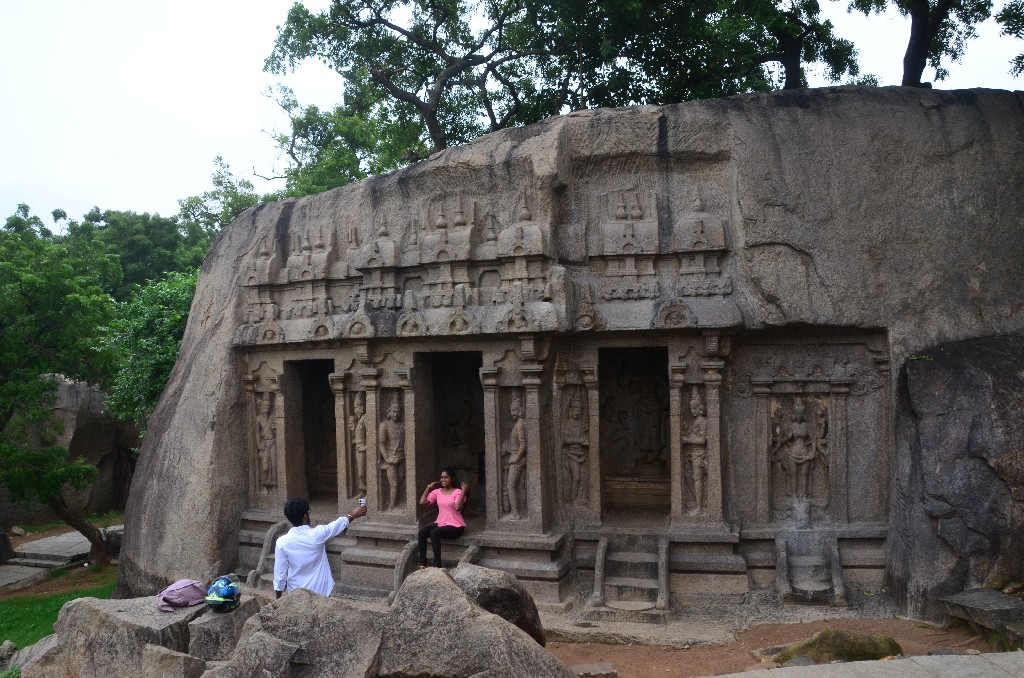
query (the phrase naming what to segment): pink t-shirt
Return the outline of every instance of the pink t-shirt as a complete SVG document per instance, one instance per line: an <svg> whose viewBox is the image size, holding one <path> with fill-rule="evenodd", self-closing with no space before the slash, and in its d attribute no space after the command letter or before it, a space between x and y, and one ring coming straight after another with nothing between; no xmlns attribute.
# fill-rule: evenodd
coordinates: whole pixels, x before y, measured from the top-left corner
<svg viewBox="0 0 1024 678"><path fill-rule="evenodd" d="M427 499L429 503L438 505L438 515L436 523L439 527L443 526L464 527L466 526L464 519L460 512L455 509L456 500L462 495L462 490L457 488L450 494L443 493L440 487L429 493Z"/></svg>

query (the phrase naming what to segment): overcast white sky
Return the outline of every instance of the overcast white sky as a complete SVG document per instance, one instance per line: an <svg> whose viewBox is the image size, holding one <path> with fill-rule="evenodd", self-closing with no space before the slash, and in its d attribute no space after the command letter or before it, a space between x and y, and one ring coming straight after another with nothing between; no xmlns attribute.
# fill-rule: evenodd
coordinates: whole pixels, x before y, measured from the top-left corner
<svg viewBox="0 0 1024 678"><path fill-rule="evenodd" d="M92 207L175 215L177 200L209 190L214 157L221 154L236 174L254 181L261 193L278 188L254 178L252 172L269 176L283 166L269 132L284 130L288 118L263 92L279 79L263 74L262 65L293 0L147 0L0 0L0 87L4 103L0 108L0 220L11 214L22 201L49 224L51 209L61 208L76 220ZM846 3L825 2L825 10L843 35L857 44L863 72L877 75L883 85L898 85L910 21L895 15L869 18L845 12ZM1009 77L1009 58L1024 50L1024 42L1002 38L991 20L970 45L963 64L950 64L951 78L937 85L942 88L981 87L1024 90L1024 79ZM341 78L313 62L285 80L302 102L328 106L340 100Z"/></svg>

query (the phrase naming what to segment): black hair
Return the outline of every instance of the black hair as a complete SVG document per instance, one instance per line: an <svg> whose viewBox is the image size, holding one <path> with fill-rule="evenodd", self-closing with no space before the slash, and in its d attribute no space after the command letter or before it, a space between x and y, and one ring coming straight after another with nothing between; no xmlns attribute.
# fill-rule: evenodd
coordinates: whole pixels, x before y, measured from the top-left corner
<svg viewBox="0 0 1024 678"><path fill-rule="evenodd" d="M295 526L300 526L304 523L303 518L309 511L310 506L307 499L300 497L295 497L288 500L284 507L284 516Z"/></svg>
<svg viewBox="0 0 1024 678"><path fill-rule="evenodd" d="M451 486L454 488L461 488L455 470L452 468L447 466L443 468L439 473L446 473L450 476L451 480Z"/></svg>

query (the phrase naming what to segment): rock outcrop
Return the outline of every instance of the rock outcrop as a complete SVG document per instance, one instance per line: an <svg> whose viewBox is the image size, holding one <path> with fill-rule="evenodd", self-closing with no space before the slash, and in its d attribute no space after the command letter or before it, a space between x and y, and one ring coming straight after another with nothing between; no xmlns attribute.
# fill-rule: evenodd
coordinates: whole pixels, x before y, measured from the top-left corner
<svg viewBox="0 0 1024 678"><path fill-rule="evenodd" d="M371 445L366 476L376 532L364 538L392 539L392 562L355 547L352 589L385 590L416 517L415 497L436 470L433 446L449 413L399 411L433 400L416 377L416 351L435 352L437 371L458 362L446 352L482 350L484 362L462 370L487 382L486 472L492 474L480 563L509 562L556 603L574 592L574 538L584 553L597 553L604 506L595 500L603 477L584 464L615 463L616 432L653 430L641 459L627 459L628 485L657 487L647 495L675 532L647 531L650 568L671 567L670 587L711 566L729 595L743 595L759 573L744 561L773 562L763 549L786 519L787 496L808 499L856 563L849 573L879 587L892 532L924 533L971 559L997 543L976 520L1000 521L998 514L958 509L959 494L989 497L1002 491L965 482L934 497L905 485L891 492L893 475L910 478L912 451L893 449L898 378L910 359L948 343L1024 330L1024 238L1020 238L1024 175L1024 94L983 90L947 91L900 88L836 88L741 96L662 107L585 111L490 135L397 172L313 196L256 206L223 230L206 258L177 364L148 428L128 505L118 593L138 596L181 576L213 577L240 564L240 518L251 508L277 521L283 499L320 483L342 503L354 500L355 453L345 448L346 420L361 396L371 441L381 424L410 433L409 450L385 469ZM305 376L322 412L335 416L335 459L316 460L300 443L324 438L300 415ZM690 560L685 545L697 528L718 541L708 562ZM599 366L598 354L627 355L623 345L638 346L622 380ZM999 472L970 445L958 448L963 465L990 466L989 482L1017 472ZM931 574L905 568L908 590L929 590ZM643 574L660 603L669 607L682 590L658 591L656 573ZM913 383L906 407L932 411ZM935 438L947 423L922 421L921 435ZM524 457L510 468L507 440L515 438ZM606 387L628 406L603 410ZM484 394L475 394L474 421L483 421ZM664 362L652 379L644 370L653 356ZM606 428L598 435L581 433L588 421ZM596 525L587 535L573 536L573 526ZM413 449L411 432L429 428ZM529 537L503 548L508 534ZM572 428L557 425L577 412Z"/></svg>
<svg viewBox="0 0 1024 678"><path fill-rule="evenodd" d="M204 605L168 612L158 612L151 597L109 601L86 598L70 602L62 609L54 634L16 654L12 645L4 648L11 661L0 661L0 669L21 667L23 676L88 677L168 676L222 678L250 678L254 676L321 678L409 678L420 675L435 678L571 678L571 672L521 629L482 608L442 569L432 569L412 574L401 588L392 607L384 613L359 609L337 598L326 598L301 589L287 594L255 611L260 599L246 595L235 612L213 613ZM473 566L472 572L463 572L463 582L472 580L477 591L490 591L513 617L530 618L521 610L537 610L532 598L523 590L521 598L512 594L517 587L499 583L504 574ZM531 632L543 639L544 633L538 618ZM518 614L507 602L516 596Z"/></svg>

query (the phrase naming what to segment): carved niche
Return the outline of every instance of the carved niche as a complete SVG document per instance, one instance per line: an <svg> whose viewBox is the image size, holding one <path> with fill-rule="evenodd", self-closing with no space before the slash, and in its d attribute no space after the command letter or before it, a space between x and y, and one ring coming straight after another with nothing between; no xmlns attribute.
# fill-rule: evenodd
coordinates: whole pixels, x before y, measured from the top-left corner
<svg viewBox="0 0 1024 678"><path fill-rule="evenodd" d="M278 484L279 434L283 414L282 413L278 373L262 361L257 369L243 379L243 386L250 396L252 420L253 455L250 468L254 469L254 485L257 493L268 496Z"/></svg>

